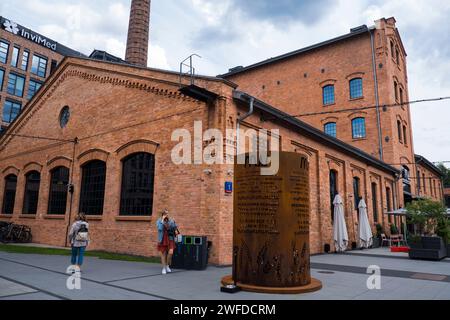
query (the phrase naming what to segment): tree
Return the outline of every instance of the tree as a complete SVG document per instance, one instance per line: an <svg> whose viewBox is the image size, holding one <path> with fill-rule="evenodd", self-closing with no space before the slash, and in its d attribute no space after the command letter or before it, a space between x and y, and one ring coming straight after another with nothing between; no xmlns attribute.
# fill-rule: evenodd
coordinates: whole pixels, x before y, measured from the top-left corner
<svg viewBox="0 0 450 320"><path fill-rule="evenodd" d="M450 169L446 167L443 163L439 163L437 166L437 167L443 174L443 179L444 187L446 187L450 188Z"/></svg>
<svg viewBox="0 0 450 320"><path fill-rule="evenodd" d="M410 216L410 222L416 225L418 228L419 233L430 234L436 233L437 235L441 236L446 240L448 239L449 225L448 219L446 215L446 209L443 204L439 201L435 201L430 199L421 199L423 200L414 201L411 203L407 204L406 209Z"/></svg>

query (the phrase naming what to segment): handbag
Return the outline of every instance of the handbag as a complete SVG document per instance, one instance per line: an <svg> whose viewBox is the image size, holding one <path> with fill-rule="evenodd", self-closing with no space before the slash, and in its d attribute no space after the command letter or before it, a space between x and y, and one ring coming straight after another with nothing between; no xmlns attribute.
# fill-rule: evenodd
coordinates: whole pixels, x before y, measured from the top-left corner
<svg viewBox="0 0 450 320"><path fill-rule="evenodd" d="M178 231L178 227L175 231L175 242L178 243L182 243L182 236L179 230Z"/></svg>

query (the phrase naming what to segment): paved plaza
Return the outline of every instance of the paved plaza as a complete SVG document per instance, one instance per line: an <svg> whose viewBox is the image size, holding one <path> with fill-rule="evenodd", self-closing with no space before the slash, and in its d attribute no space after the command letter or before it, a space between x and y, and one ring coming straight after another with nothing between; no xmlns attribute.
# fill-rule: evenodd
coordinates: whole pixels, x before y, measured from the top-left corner
<svg viewBox="0 0 450 320"><path fill-rule="evenodd" d="M324 289L313 293L294 295L279 295L242 292L230 294L220 292L220 278L231 273L231 268L210 266L204 271L174 270L173 274L161 275L161 267L156 264L107 260L96 258L86 257L81 280L81 290L69 290L66 286L69 257L28 254L20 254L0 252L0 300L75 299L131 299L148 300L171 299L206 300L243 300L252 299L271 300L342 299L349 300L438 299L450 299L450 258L438 262L413 260L408 259L407 254L401 253L392 254L385 248L360 251L353 251L342 254L317 255L311 257L312 276L322 281ZM368 277L367 268L372 265L381 267L381 289L369 290L366 284Z"/></svg>

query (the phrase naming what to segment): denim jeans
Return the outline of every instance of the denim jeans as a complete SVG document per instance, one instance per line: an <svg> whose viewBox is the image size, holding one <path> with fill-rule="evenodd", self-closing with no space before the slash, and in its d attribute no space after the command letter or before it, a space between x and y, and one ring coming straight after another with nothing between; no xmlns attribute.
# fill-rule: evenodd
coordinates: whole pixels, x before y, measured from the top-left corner
<svg viewBox="0 0 450 320"><path fill-rule="evenodd" d="M72 246L72 254L71 261L72 265L76 265L74 264L81 266L83 262L83 260L85 249L87 247L76 247Z"/></svg>

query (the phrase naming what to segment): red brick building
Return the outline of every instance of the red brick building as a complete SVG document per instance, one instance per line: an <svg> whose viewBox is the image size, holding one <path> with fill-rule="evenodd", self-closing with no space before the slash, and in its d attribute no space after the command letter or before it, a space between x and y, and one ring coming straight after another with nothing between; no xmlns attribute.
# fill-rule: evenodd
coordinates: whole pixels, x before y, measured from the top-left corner
<svg viewBox="0 0 450 320"><path fill-rule="evenodd" d="M0 140L0 170L2 177L0 185L3 194L0 205L3 210L0 219L31 225L35 242L64 246L67 227L77 211L88 212L92 230L92 248L146 255L155 255L156 230L154 224L159 212L165 208L170 208L184 234L199 234L208 236L213 244L211 262L231 263L232 210L232 197L224 191L224 183L232 180L233 165L174 165L171 159L171 151L178 142L170 141L174 129L183 128L193 132L194 121L202 121L203 128L235 129L238 115L247 112L250 96L235 90L235 84L223 79L203 77L196 80L198 86L217 94L217 99L207 102L189 96L197 96L188 87L183 95L179 91L178 74L132 66L77 58L66 58ZM240 126L257 130L261 128L280 129L281 149L306 154L310 160L311 249L313 253L322 252L324 245L332 243L332 229L329 184L329 173L331 169L339 177L336 188L346 199L347 216L350 235L354 242L357 218L354 202L353 181L358 178L360 196L369 197L371 183L393 187L397 170L352 146L331 137L300 121L291 119L278 109L256 99L255 114L246 119ZM152 178L152 183L148 185L151 203L142 210L138 206L129 211L123 205L128 196L122 188L129 156L148 157L150 165L147 172ZM388 199L381 195L376 201L378 222L382 220L381 208L394 203L393 194ZM67 193L64 188L69 182L75 186L73 194ZM279 121L261 121L261 113L268 118L278 117ZM211 169L211 174L206 173L205 169Z"/></svg>
<svg viewBox="0 0 450 320"><path fill-rule="evenodd" d="M336 52L335 59L314 59L308 66L296 65L302 54L266 64L251 71L262 74L246 77L247 71L220 77L196 76L195 85L186 85L190 79L183 78L181 82L178 73L146 68L142 66L71 57L65 58L0 139L0 219L31 225L35 242L64 246L68 228L77 212L87 212L91 226L92 248L143 255L156 255L156 233L155 222L161 209L168 208L176 219L183 234L206 235L212 242L211 263L231 264L233 196L225 191L225 183L233 180L233 164L195 164L177 165L172 160L172 151L179 141L172 141L173 131L182 128L193 134L196 120L201 122L203 131L214 127L224 133L227 129L246 128L257 131L278 129L281 150L301 153L307 156L310 166L310 223L311 253L323 252L326 244L332 245L332 197L339 192L345 202L345 216L351 242L356 242L357 220L356 199L363 196L369 207L369 221L388 227L385 211L399 207L404 201L400 167L391 163L398 159L406 165L415 162L410 137L402 149L394 136L397 116L401 117L407 136L411 137L408 107L391 109L382 116L383 135L389 136L391 143L383 142L383 161L378 157L377 126L373 124L375 113L371 109L356 112L353 116L366 118L366 134L355 139L347 132L345 121L354 119L348 115L335 117L340 129L337 138L323 132L322 119L314 116L312 120L290 116L299 112L364 105L373 102L370 92L370 65L346 63L337 69L332 61L340 63L349 46L359 46L370 55L367 45L369 33L359 32L313 50ZM396 79L406 79L406 71L388 70L389 57L380 43L390 44L381 35L386 31L384 21L378 23L381 29L374 29L378 58L387 56L382 73L396 74ZM349 100L343 83L354 76L362 78L364 96ZM335 83L335 106L323 106L320 102L324 83ZM235 146L235 134L223 139L223 146ZM380 80L379 87L390 93L390 84ZM414 180L405 176L405 181L415 190ZM395 45L401 48L396 32L393 28ZM391 96L380 95L379 100L387 103ZM67 192L67 186L73 186L73 192ZM202 140L204 148L211 141ZM364 132L359 125L358 134ZM406 81L403 93L406 97Z"/></svg>
<svg viewBox="0 0 450 320"><path fill-rule="evenodd" d="M399 169L403 174L396 184L397 200L396 206L402 206L420 195L415 174L417 170L422 171L416 164L412 136L407 70L406 53L399 32L395 25L395 18L377 20L374 26L369 28L365 25L351 29L350 33L306 48L301 49L245 67L235 67L222 77L238 84L238 89L245 91L265 101L331 135L356 147ZM433 169L428 172L430 181L436 181L436 192L425 194L442 201L442 186L438 182L441 178L440 172Z"/></svg>

